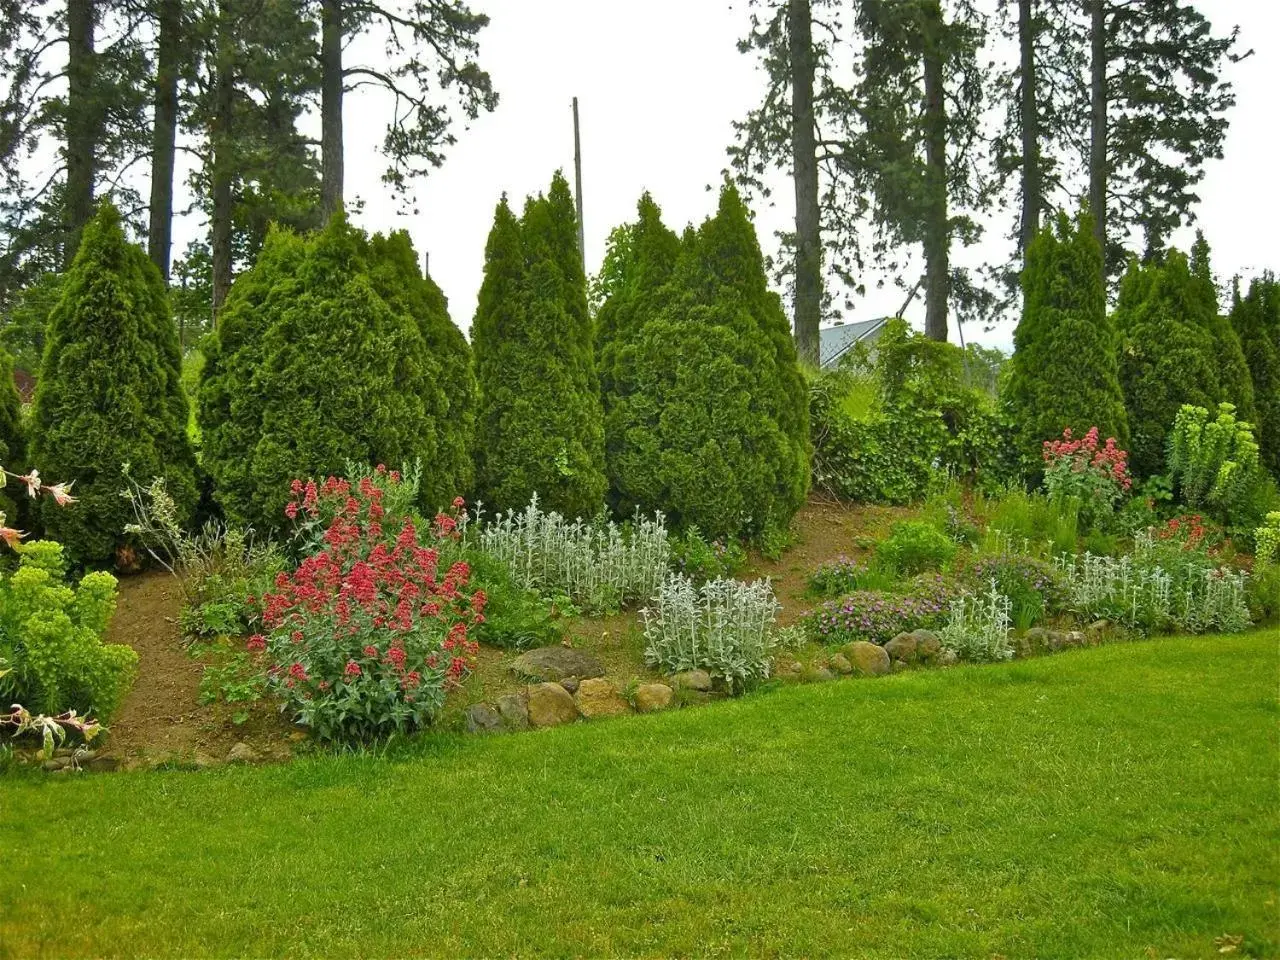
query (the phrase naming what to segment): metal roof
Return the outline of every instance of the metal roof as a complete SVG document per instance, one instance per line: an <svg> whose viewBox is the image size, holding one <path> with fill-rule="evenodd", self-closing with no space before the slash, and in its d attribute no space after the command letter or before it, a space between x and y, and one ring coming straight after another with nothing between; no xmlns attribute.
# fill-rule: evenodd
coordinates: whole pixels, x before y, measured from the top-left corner
<svg viewBox="0 0 1280 960"><path fill-rule="evenodd" d="M820 329L820 366L825 368L835 365L841 356L849 350L855 343L875 340L889 318L878 318L870 320L840 324Z"/></svg>

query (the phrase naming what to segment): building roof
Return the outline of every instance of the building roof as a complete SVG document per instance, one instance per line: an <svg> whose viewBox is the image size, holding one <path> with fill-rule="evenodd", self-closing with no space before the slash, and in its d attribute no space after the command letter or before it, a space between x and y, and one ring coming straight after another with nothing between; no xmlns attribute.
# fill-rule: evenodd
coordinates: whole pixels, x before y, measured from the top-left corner
<svg viewBox="0 0 1280 960"><path fill-rule="evenodd" d="M820 348L819 352L820 366L826 368L834 366L845 353L855 344L861 342L872 344L879 336L889 318L878 318L869 320L839 324L819 330Z"/></svg>

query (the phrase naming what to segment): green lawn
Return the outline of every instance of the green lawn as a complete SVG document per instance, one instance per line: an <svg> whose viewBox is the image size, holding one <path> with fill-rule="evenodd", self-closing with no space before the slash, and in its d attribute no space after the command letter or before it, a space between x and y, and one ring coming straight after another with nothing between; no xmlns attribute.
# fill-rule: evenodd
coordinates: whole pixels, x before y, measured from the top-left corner
<svg viewBox="0 0 1280 960"><path fill-rule="evenodd" d="M431 738L392 758L316 757L285 766L52 778L11 777L0 786L0 956L259 954L321 955L792 955L1178 958L1219 955L1215 937L1244 937L1235 955L1280 956L1277 658L1280 632L1170 640L1076 651L1026 662L780 689L706 708L524 735Z"/></svg>

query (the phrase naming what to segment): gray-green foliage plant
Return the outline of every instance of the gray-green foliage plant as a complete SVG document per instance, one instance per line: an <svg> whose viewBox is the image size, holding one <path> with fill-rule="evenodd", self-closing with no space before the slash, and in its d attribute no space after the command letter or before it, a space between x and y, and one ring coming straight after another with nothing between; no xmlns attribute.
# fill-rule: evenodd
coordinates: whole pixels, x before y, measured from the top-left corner
<svg viewBox="0 0 1280 960"><path fill-rule="evenodd" d="M476 447L477 492L480 499L499 510L522 509L535 494L547 508L572 518L594 516L605 503L605 489L602 415L584 273L577 244L577 217L567 181L557 172L548 193L528 200L519 220L502 198L486 245L484 276L472 330L480 397L478 430L484 441Z"/></svg>
<svg viewBox="0 0 1280 960"><path fill-rule="evenodd" d="M647 662L669 672L704 669L735 692L769 675L770 659L778 641L773 626L780 606L767 579L750 583L727 579L710 580L700 585L679 573L665 579L653 600L653 607L642 610Z"/></svg>
<svg viewBox="0 0 1280 960"><path fill-rule="evenodd" d="M938 631L938 636L944 648L952 651L961 659L981 662L1006 660L1013 656L1013 647L1010 638L1010 620L1012 605L1009 598L1001 594L993 580L985 593L964 595L952 601L948 622Z"/></svg>
<svg viewBox="0 0 1280 960"><path fill-rule="evenodd" d="M215 335L209 341L198 395L204 464L215 482L215 496L230 521L266 532L282 528L291 479L338 474L350 458L365 464L424 462L422 500L427 510L442 506L464 491L472 476L469 452L474 419L474 392L468 347L450 321L439 289L419 271L412 248L404 234L370 238L339 215L321 232L305 239L283 230L272 231L255 266L237 279L220 315Z"/></svg>

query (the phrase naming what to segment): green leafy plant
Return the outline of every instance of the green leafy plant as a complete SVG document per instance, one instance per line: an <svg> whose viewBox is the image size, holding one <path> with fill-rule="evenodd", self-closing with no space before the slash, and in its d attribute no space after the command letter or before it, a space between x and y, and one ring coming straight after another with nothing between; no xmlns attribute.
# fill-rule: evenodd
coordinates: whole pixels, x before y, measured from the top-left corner
<svg viewBox="0 0 1280 960"><path fill-rule="evenodd" d="M922 629L935 629L944 622L951 602L960 592L956 585L939 574L925 574L916 578L899 591L859 590L835 600L828 601L808 613L803 621L809 635L814 641L826 645L841 646L857 639L883 644L899 633Z"/></svg>
<svg viewBox="0 0 1280 960"><path fill-rule="evenodd" d="M746 553L740 542L732 538L722 538L708 541L694 524L672 539L672 562L677 570L696 580L701 581L733 577L746 563Z"/></svg>
<svg viewBox="0 0 1280 960"><path fill-rule="evenodd" d="M768 676L771 656L778 638L772 627L780 606L767 580L748 583L722 578L699 585L687 577L676 573L664 580L654 600L655 607L643 609L646 662L671 672L702 668L723 681L731 691L738 691Z"/></svg>
<svg viewBox="0 0 1280 960"><path fill-rule="evenodd" d="M1255 556L1257 566L1262 567L1280 564L1280 511L1275 511L1267 514L1264 524L1255 530Z"/></svg>
<svg viewBox="0 0 1280 960"><path fill-rule="evenodd" d="M1091 426L1083 438L1075 439L1069 427L1065 429L1061 439L1045 441L1043 447L1044 487L1050 501L1061 509L1067 503L1072 503L1084 530L1095 529L1108 520L1127 495L1132 485L1127 463L1127 453L1119 447L1113 436L1101 443L1098 429Z"/></svg>
<svg viewBox="0 0 1280 960"><path fill-rule="evenodd" d="M1010 601L1009 615L1017 629L1025 630L1049 615L1064 609L1067 601L1067 590L1060 572L1052 563L1031 557L1010 553L979 557L964 571L964 578L975 594L989 585Z"/></svg>
<svg viewBox="0 0 1280 960"><path fill-rule="evenodd" d="M1182 500L1189 506L1204 510L1220 522L1229 523L1242 517L1252 502L1254 489L1261 478L1259 451L1251 425L1236 419L1234 405L1227 403L1218 404L1216 418L1204 407L1183 405L1178 412L1169 441L1168 466Z"/></svg>
<svg viewBox="0 0 1280 960"><path fill-rule="evenodd" d="M235 708L232 714L232 722L237 725L244 724L250 717L249 707L263 698L267 688L267 678L246 651L240 651L215 663L207 664L204 669L199 688L199 702L203 704L222 702Z"/></svg>
<svg viewBox="0 0 1280 960"><path fill-rule="evenodd" d="M950 562L955 556L958 548L954 541L931 524L923 521L905 520L894 523L887 538L878 545L875 552L875 561L881 567L905 576L910 576L929 570L935 570Z"/></svg>
<svg viewBox="0 0 1280 960"><path fill-rule="evenodd" d="M0 683L3 693L38 713L57 715L73 710L84 716L91 712L104 723L115 713L132 683L136 671L137 655L129 646L102 643L116 603L116 579L106 572L88 572L74 589L66 583L66 564L62 545L48 541L36 541L19 547L19 568L0 583L0 655L12 666Z"/></svg>

